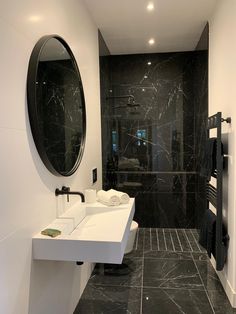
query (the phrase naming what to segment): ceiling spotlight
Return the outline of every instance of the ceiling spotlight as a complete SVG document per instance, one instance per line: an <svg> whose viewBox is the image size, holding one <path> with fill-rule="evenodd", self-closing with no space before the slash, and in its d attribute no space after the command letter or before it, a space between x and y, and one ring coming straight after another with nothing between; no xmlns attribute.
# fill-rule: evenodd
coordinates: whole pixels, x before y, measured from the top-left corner
<svg viewBox="0 0 236 314"><path fill-rule="evenodd" d="M31 22L38 22L42 20L42 16L36 15L32 15L28 17L28 20Z"/></svg>
<svg viewBox="0 0 236 314"><path fill-rule="evenodd" d="M151 66L149 65L153 64L149 61L147 63L147 65Z"/></svg>
<svg viewBox="0 0 236 314"><path fill-rule="evenodd" d="M147 79L149 77L146 75L144 75L144 79Z"/></svg>
<svg viewBox="0 0 236 314"><path fill-rule="evenodd" d="M147 6L147 10L150 11L154 10L154 4L151 2L149 2Z"/></svg>
<svg viewBox="0 0 236 314"><path fill-rule="evenodd" d="M151 39L149 39L148 43L150 44L148 45L152 45L156 42L155 41L152 37Z"/></svg>

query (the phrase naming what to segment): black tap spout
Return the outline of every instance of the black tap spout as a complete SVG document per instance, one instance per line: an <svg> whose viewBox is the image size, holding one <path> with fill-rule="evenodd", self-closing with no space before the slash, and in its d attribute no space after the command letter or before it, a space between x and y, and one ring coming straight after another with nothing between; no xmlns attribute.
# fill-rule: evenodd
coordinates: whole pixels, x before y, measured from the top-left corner
<svg viewBox="0 0 236 314"><path fill-rule="evenodd" d="M70 188L68 187L63 186L61 190L57 188L56 188L55 192L55 196L63 195L67 195L69 197L69 195L79 195L81 198L81 202L85 202L85 197L83 193L78 191L70 191ZM69 202L69 198L68 199Z"/></svg>

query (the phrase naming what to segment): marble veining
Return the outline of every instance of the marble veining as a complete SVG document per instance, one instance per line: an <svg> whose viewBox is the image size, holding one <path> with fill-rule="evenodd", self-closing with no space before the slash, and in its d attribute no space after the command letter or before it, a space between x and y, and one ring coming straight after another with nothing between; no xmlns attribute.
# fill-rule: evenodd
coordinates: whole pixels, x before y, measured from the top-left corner
<svg viewBox="0 0 236 314"><path fill-rule="evenodd" d="M163 259L145 258L144 265L144 275L143 286L146 287L172 288L198 289L199 290L204 289L201 279L195 266L193 260L179 260Z"/></svg>
<svg viewBox="0 0 236 314"><path fill-rule="evenodd" d="M192 314L198 314L200 313L205 314L209 314L214 313L210 305L207 297L204 291L201 291L188 289L152 289L144 288L143 295L144 299L143 303L143 307L142 314L161 313Z"/></svg>
<svg viewBox="0 0 236 314"><path fill-rule="evenodd" d="M36 84L38 107L37 118L39 122L39 127L42 138L45 151L50 162L59 173L66 173L72 169L77 161L82 139L82 135L84 131L83 114L82 106L83 106L81 93L82 85L80 78L71 60L46 61L39 62L37 77L37 86Z"/></svg>
<svg viewBox="0 0 236 314"><path fill-rule="evenodd" d="M198 175L199 163L198 159L206 133L195 128L204 126L206 118L206 113L201 102L205 90L202 82L206 82L203 78L205 74L206 63L202 62L203 56L201 52L171 53L101 57L101 91L102 125L103 177L104 189L115 188L126 192L136 197L136 213L135 218L141 227L174 228L195 228L199 219L197 213L196 200L204 209L205 203L200 203L197 192L205 182L199 181ZM132 95L135 99L119 98L123 95Z"/></svg>
<svg viewBox="0 0 236 314"><path fill-rule="evenodd" d="M231 307L226 295L204 249L195 245L184 246L183 238L175 238L173 248L177 242L183 250L179 251L170 249L168 245L163 248L153 244L157 238L156 234L158 233L160 242L164 242L165 237L171 230L178 235L182 233L186 241L192 242L197 240L197 231L194 229L169 229L139 228L138 231L133 251L125 257L124 262L128 263L131 268L131 273L119 277L115 274L108 276L103 273L101 265L97 265L79 302L74 314L130 313L135 314L154 314L158 313L163 314L236 314L236 310Z"/></svg>

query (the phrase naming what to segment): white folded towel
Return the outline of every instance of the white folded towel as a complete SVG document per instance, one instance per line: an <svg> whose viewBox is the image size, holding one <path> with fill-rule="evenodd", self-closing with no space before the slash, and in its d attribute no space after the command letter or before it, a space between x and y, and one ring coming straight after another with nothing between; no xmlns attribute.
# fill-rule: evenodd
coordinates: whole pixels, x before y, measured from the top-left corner
<svg viewBox="0 0 236 314"><path fill-rule="evenodd" d="M129 200L130 198L128 194L123 192L112 189L111 189L107 192L112 192L113 194L118 196L120 198L120 202L121 204L125 204L129 203Z"/></svg>
<svg viewBox="0 0 236 314"><path fill-rule="evenodd" d="M107 191L101 190L97 192L97 198L99 202L108 206L116 206L120 204L120 198L111 191Z"/></svg>

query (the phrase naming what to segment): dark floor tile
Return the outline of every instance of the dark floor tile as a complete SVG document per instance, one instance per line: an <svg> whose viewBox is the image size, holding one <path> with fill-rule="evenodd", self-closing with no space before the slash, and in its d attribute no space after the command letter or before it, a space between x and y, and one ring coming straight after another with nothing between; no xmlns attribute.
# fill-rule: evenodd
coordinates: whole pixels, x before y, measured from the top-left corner
<svg viewBox="0 0 236 314"><path fill-rule="evenodd" d="M207 290L218 290L223 291L223 288L219 279L210 261L208 260L204 261L195 261L197 267L203 282L206 289Z"/></svg>
<svg viewBox="0 0 236 314"><path fill-rule="evenodd" d="M128 259L133 258L142 258L143 256L143 250L132 250L134 251L129 252L131 253L125 254L125 258L130 258Z"/></svg>
<svg viewBox="0 0 236 314"><path fill-rule="evenodd" d="M164 234L164 229L158 228L157 231L157 238L159 250L164 251L168 250L167 249L166 242Z"/></svg>
<svg viewBox="0 0 236 314"><path fill-rule="evenodd" d="M188 290L172 289L144 288L143 293L142 310L142 314L209 314L213 313L212 309L209 302L205 291L192 290Z"/></svg>
<svg viewBox="0 0 236 314"><path fill-rule="evenodd" d="M88 284L79 303L78 304L74 314L111 314L109 313L118 314L124 314L129 313L136 314L140 314L140 308L141 288L116 287L110 286L95 286L91 284Z"/></svg>
<svg viewBox="0 0 236 314"><path fill-rule="evenodd" d="M186 260L164 259L144 258L144 269L143 286L148 287L174 288L200 289L204 288L203 286L197 270L192 260Z"/></svg>
<svg viewBox="0 0 236 314"><path fill-rule="evenodd" d="M216 314L234 314L236 313L236 309L234 309L232 308L228 299L224 291L210 290L212 291L208 291L208 293L209 297L214 309L215 313Z"/></svg>
<svg viewBox="0 0 236 314"><path fill-rule="evenodd" d="M173 241L174 249L174 251L182 251L182 250L179 238L177 232L177 230L176 229L172 229L171 231L170 229L170 234Z"/></svg>
<svg viewBox="0 0 236 314"><path fill-rule="evenodd" d="M144 252L144 258L150 258L165 259L169 259L186 260L192 260L192 257L190 252L179 252L161 251L146 251L148 252Z"/></svg>
<svg viewBox="0 0 236 314"><path fill-rule="evenodd" d="M170 231L169 229L165 229L165 233L164 231L165 235L166 241L167 250L170 251L174 251L173 241L171 236Z"/></svg>
<svg viewBox="0 0 236 314"><path fill-rule="evenodd" d="M157 241L157 230L156 228L152 228L151 231L151 249L154 250L159 250L158 244Z"/></svg>
<svg viewBox="0 0 236 314"><path fill-rule="evenodd" d="M191 247L194 252L200 252L201 250L192 233L191 230L187 229L185 230L184 230L186 237L187 237Z"/></svg>
<svg viewBox="0 0 236 314"><path fill-rule="evenodd" d="M153 249L151 247L151 228L147 228L145 229L144 242L144 250L149 250Z"/></svg>
<svg viewBox="0 0 236 314"><path fill-rule="evenodd" d="M202 252L206 252L206 251L199 243L199 235L197 231L198 230L191 229L192 231L193 236L195 239L195 240L198 244L201 251Z"/></svg>
<svg viewBox="0 0 236 314"><path fill-rule="evenodd" d="M135 249L142 251L144 246L144 237L145 229L143 228L138 228L138 230L136 238L136 242Z"/></svg>
<svg viewBox="0 0 236 314"><path fill-rule="evenodd" d="M187 239L183 230L181 229L177 229L178 236L181 243L181 248L182 246L183 251L192 251L192 250Z"/></svg>
<svg viewBox="0 0 236 314"><path fill-rule="evenodd" d="M198 261L208 261L209 259L208 255L206 254L208 253L199 253L193 252L192 254L193 260Z"/></svg>
<svg viewBox="0 0 236 314"><path fill-rule="evenodd" d="M119 276L115 273L112 275L105 275L103 274L103 270L98 267L96 267L92 274L92 275L89 282L93 284L94 285L102 285L123 286L137 286L137 287L141 286L142 282L143 260L140 258L124 258L123 262L128 265L130 270L129 274L125 275Z"/></svg>
<svg viewBox="0 0 236 314"><path fill-rule="evenodd" d="M236 314L236 310L232 309L227 298L216 273L204 249L198 243L198 235L196 229L173 229L139 228L137 234L133 251L125 256L124 262L127 263L132 271L128 274L118 277L116 272L109 276L106 275L96 267L83 294L74 314L110 314L140 313L141 296L142 283L143 285L143 310L142 314L150 314L154 313L167 314L209 314L213 313L211 306L212 303L215 314ZM198 244L200 251L197 251ZM210 297L211 305L209 302Z"/></svg>

